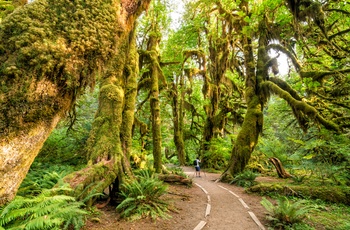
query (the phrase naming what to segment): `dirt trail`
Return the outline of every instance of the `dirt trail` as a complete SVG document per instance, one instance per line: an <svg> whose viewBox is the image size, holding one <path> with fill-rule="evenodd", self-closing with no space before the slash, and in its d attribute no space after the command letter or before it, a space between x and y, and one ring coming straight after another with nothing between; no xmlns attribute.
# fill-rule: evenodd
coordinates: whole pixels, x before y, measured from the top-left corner
<svg viewBox="0 0 350 230"><path fill-rule="evenodd" d="M201 177L195 177L193 167L183 167L185 173L191 177L196 185L201 188L204 194L204 205L201 204L204 216L197 222L199 223L207 222L203 229L214 229L227 230L225 229L245 230L263 229L259 220L256 224L251 215L255 216L254 211L250 209L249 203L251 203L251 198L239 188L225 184L219 182L215 184L215 180L219 178L219 174L214 174L201 172ZM199 224L198 228L200 228L200 224Z"/></svg>

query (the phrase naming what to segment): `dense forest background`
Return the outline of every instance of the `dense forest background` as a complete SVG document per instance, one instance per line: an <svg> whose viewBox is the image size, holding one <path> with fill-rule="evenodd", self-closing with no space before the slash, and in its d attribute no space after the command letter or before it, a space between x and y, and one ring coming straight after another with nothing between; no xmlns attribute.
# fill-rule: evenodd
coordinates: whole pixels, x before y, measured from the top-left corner
<svg viewBox="0 0 350 230"><path fill-rule="evenodd" d="M341 211L349 205L350 167L349 126L350 87L350 2L333 0L325 1L310 0L222 1L205 0L174 2L164 0L148 1L53 1L36 0L29 3L25 1L0 1L0 65L1 87L0 176L4 179L0 187L2 210L0 228L26 222L21 217L8 215L17 207L28 207L24 197L46 197L45 192L62 196L52 200L51 204L62 205L62 213L70 213L68 221L52 222L53 225L78 228L83 225L83 216L87 214L82 207L91 205L108 186L112 197L119 197L129 180L137 180L139 170L150 170L150 174L169 174L169 165L181 166L190 165L197 156L201 159L201 166L208 171L220 172L222 181L240 181L240 178L262 175L290 178L295 182L287 186L302 198L308 197L337 204ZM283 185L245 184L251 191L269 195L283 194ZM350 226L347 220L337 229L345 229ZM71 196L64 197L68 190Z"/></svg>

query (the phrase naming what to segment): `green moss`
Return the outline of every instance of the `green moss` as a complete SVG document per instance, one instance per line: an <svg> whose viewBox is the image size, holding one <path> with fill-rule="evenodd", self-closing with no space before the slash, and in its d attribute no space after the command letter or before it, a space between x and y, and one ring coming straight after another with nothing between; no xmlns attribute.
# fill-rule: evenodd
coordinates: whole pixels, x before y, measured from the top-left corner
<svg viewBox="0 0 350 230"><path fill-rule="evenodd" d="M5 119L0 124L0 129L5 131L5 135L20 129L26 129L39 119L44 120L48 119L61 110L69 110L77 97L88 86L93 86L95 81L95 72L107 64L115 52L118 24L117 15L119 1L90 1L48 0L37 0L32 3L18 9L2 21L0 29L0 38L1 42L0 51L0 74L2 78L0 88L5 90L0 92L0 117ZM47 94L40 84L43 80L52 84L52 93Z"/></svg>

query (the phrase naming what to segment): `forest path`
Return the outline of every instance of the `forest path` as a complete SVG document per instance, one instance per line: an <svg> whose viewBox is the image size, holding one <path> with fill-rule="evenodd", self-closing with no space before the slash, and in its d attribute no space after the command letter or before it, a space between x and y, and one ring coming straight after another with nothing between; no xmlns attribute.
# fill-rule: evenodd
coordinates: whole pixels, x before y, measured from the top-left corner
<svg viewBox="0 0 350 230"><path fill-rule="evenodd" d="M242 187L223 183L215 183L215 180L219 178L220 174L209 173L201 172L201 178L195 177L195 172L194 167L183 167L184 172L193 180L194 185L190 187L183 185L169 184L169 192L163 197L171 203L171 207L175 207L175 210L169 212L171 218L166 219L158 218L155 220L148 218L131 222L120 218L120 214L115 211L115 206L109 205L100 210L98 217L98 221L89 220L83 229L86 230L180 230L228 230L253 230L264 229L264 226L259 227L258 223L268 224L265 218L266 209L260 203L262 197L255 194L247 194ZM259 221L255 222L249 213L254 213Z"/></svg>
<svg viewBox="0 0 350 230"><path fill-rule="evenodd" d="M203 192L203 202L199 204L203 213L202 217L196 221L198 222L194 230L204 229L233 230L231 229L240 230L254 230L265 229L254 213L250 206L252 205L257 208L256 199L252 200L250 195L246 194L242 189L237 187L214 181L219 178L220 174L217 174L201 172L201 177L195 177L195 172L193 167L183 167L184 172L191 178L193 179L194 184L200 188ZM254 209L260 212L260 209ZM199 218L197 214L195 218Z"/></svg>

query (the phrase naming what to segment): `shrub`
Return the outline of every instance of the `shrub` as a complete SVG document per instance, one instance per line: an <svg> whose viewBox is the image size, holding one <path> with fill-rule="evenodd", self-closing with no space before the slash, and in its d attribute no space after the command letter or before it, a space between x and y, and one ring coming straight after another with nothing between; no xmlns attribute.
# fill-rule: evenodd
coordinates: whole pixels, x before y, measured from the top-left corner
<svg viewBox="0 0 350 230"><path fill-rule="evenodd" d="M275 206L269 201L265 198L262 199L261 203L265 208L268 212L267 219L272 222L273 226L276 227L286 226L290 226L294 224L303 222L306 217L307 213L315 209L313 206L307 205L305 200L300 200L293 203L289 201L287 197L282 196L277 199L277 205Z"/></svg>
<svg viewBox="0 0 350 230"><path fill-rule="evenodd" d="M136 180L126 181L122 186L122 190L120 194L125 199L117 206L117 210L121 212L121 217L126 218L132 220L143 218L149 216L153 219L160 217L165 218L169 217L166 213L168 210L168 204L164 201L159 198L166 193L167 187L163 182L154 177L149 171L144 170L139 172L139 175Z"/></svg>

